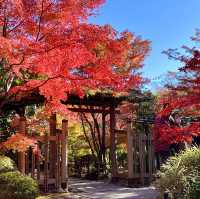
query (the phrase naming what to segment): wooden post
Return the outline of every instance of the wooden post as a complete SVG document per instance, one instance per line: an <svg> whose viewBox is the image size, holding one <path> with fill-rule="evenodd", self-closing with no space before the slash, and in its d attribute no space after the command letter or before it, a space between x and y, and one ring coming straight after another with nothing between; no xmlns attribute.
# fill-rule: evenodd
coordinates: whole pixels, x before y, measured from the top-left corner
<svg viewBox="0 0 200 199"><path fill-rule="evenodd" d="M49 164L50 168L50 177L54 178L56 177L55 173L56 175L56 154L57 156L56 151L57 151L56 148L56 141L54 140L52 141L50 141L50 149L49 160L50 166ZM53 114L50 119L50 136L56 136L56 114Z"/></svg>
<svg viewBox="0 0 200 199"><path fill-rule="evenodd" d="M32 151L31 162L31 177L34 178L35 178L35 155Z"/></svg>
<svg viewBox="0 0 200 199"><path fill-rule="evenodd" d="M132 134L133 138L132 136L133 142L133 178L136 178L138 173L137 174L138 170L137 167L138 169L138 136L135 132L134 130L134 133ZM132 127L133 129L133 126Z"/></svg>
<svg viewBox="0 0 200 199"><path fill-rule="evenodd" d="M151 143L152 157L152 172L155 173L157 169L156 166L156 161L155 163L156 160L155 153L154 140L152 134L151 135Z"/></svg>
<svg viewBox="0 0 200 199"><path fill-rule="evenodd" d="M145 134L141 133L139 135L139 155L140 169L140 181L143 186L144 184L144 149L145 145L144 147L144 141L143 143L144 139L144 135Z"/></svg>
<svg viewBox="0 0 200 199"><path fill-rule="evenodd" d="M40 155L38 153L36 157L37 157L37 179L39 183L40 180Z"/></svg>
<svg viewBox="0 0 200 199"><path fill-rule="evenodd" d="M111 181L113 182L117 181L117 167L116 150L116 139L115 128L116 124L115 113L115 108L116 107L112 106L110 108L110 152L111 168L111 179L112 177Z"/></svg>
<svg viewBox="0 0 200 199"><path fill-rule="evenodd" d="M18 165L19 171L23 173L24 175L25 173L25 164L26 166L25 159L25 152L18 152ZM24 134L25 136L26 132L26 119L25 117L21 117L20 119L19 128L19 133Z"/></svg>
<svg viewBox="0 0 200 199"><path fill-rule="evenodd" d="M103 161L103 171L105 174L106 168L106 114L103 112L102 115L102 147ZM103 110L104 112L105 108L103 108Z"/></svg>
<svg viewBox="0 0 200 199"><path fill-rule="evenodd" d="M56 171L55 169L56 174L55 178L56 184L55 182L56 187L56 191L59 192L61 191L61 181L60 176L61 178L60 174L61 176L60 169L60 137L58 133L57 132L56 139Z"/></svg>
<svg viewBox="0 0 200 199"><path fill-rule="evenodd" d="M63 120L62 123L62 134L61 151L61 178L62 188L66 190L67 192L68 190L68 122L67 120Z"/></svg>
<svg viewBox="0 0 200 199"><path fill-rule="evenodd" d="M127 150L128 154L127 153L128 157L128 185L131 185L132 183L134 171L133 170L133 132L131 128L131 122L129 122L127 126L127 148L128 152Z"/></svg>
<svg viewBox="0 0 200 199"><path fill-rule="evenodd" d="M48 164L49 157L48 155L49 149L47 148L49 148L48 144L49 146L48 141L48 135L46 135L45 142L44 157L45 158L44 161L44 192L48 192L48 177L49 179Z"/></svg>
<svg viewBox="0 0 200 199"><path fill-rule="evenodd" d="M29 173L29 157L30 151L28 150L26 155L25 156L25 174L28 175Z"/></svg>
<svg viewBox="0 0 200 199"><path fill-rule="evenodd" d="M148 148L147 146L148 152L148 158L149 172L149 181L150 183L152 179L153 167L153 161L152 146L152 137L150 133L149 132L147 137L148 139Z"/></svg>

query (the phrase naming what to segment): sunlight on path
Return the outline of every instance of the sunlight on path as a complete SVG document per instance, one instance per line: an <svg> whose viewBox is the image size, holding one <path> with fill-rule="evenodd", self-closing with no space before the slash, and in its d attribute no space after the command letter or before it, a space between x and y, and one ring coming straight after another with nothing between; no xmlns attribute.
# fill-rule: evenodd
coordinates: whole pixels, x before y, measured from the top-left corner
<svg viewBox="0 0 200 199"><path fill-rule="evenodd" d="M70 187L73 191L77 192L80 197L80 198L97 199L156 199L156 192L155 188L151 187L139 188L128 188L115 185L100 181L93 181L74 179L70 179Z"/></svg>

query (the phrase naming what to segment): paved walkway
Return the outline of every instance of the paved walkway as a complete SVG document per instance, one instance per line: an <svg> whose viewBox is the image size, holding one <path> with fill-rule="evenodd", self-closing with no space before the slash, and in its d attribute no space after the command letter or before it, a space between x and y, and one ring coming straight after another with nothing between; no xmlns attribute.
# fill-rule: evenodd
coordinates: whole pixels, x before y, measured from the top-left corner
<svg viewBox="0 0 200 199"><path fill-rule="evenodd" d="M93 181L83 180L72 178L69 183L72 190L72 191L77 193L77 197L74 198L89 199L156 199L156 192L155 188L151 187L139 188L129 188L115 185L101 181Z"/></svg>

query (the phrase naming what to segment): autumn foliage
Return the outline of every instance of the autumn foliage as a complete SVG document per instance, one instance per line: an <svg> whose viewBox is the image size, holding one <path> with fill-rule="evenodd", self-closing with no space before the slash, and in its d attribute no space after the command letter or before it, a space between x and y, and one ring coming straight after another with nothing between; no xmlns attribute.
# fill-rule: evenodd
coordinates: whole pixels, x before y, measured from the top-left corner
<svg viewBox="0 0 200 199"><path fill-rule="evenodd" d="M21 152L25 151L30 147L32 148L34 153L38 153L39 152L37 144L37 140L33 138L29 138L20 133L15 133L17 134L14 134L10 137L9 138L7 141L0 145L1 149L12 150Z"/></svg>
<svg viewBox="0 0 200 199"><path fill-rule="evenodd" d="M0 106L3 106L5 98L11 101L18 100L27 93L38 92L45 97L47 104L53 109L61 110L65 107L59 101L67 99L69 93L75 93L83 97L88 90L111 90L117 92L125 91L130 88L136 87L140 85L142 81L140 75L135 71L142 66L143 61L149 50L149 41L141 39L126 31L119 33L109 25L102 26L90 24L86 21L104 1L102 0L61 0L57 1L47 0L20 0L16 1L10 0L1 0L0 7L0 58L3 69L6 71L7 77L5 81L7 89L1 92L1 99Z"/></svg>
<svg viewBox="0 0 200 199"><path fill-rule="evenodd" d="M55 1L51 0L0 0L0 86L0 109L3 110L5 105L9 106L34 93L45 97L45 104L49 111L58 112L66 111L66 106L60 102L67 100L69 94L74 93L82 97L89 91L100 91L125 92L130 88L134 88L140 86L143 81L140 75L137 71L143 64L144 59L149 51L149 41L140 38L127 31L120 33L115 30L109 25L100 26L88 23L88 17L95 14L96 10L104 3L104 0L59 0ZM10 145L15 140L21 139L17 133L15 136L11 137L7 144Z"/></svg>
<svg viewBox="0 0 200 199"><path fill-rule="evenodd" d="M170 123L169 118L172 113L176 108L178 111L178 115L174 116L180 119L186 117L193 118L199 116L200 106L200 50L196 47L191 48L184 46L183 47L186 51L185 56L173 50L166 51L170 58L174 58L182 63L182 67L180 67L179 71L176 75L176 83L172 83L167 85L167 91L160 96L159 104L160 110L158 110L157 119L155 123L155 127L154 132L156 145L158 150L168 149L171 144L184 142L191 143L193 138L200 135L199 120L189 122L185 124L181 124L176 121L174 123ZM198 31L195 37L191 38L196 42L197 46L200 41L200 34Z"/></svg>

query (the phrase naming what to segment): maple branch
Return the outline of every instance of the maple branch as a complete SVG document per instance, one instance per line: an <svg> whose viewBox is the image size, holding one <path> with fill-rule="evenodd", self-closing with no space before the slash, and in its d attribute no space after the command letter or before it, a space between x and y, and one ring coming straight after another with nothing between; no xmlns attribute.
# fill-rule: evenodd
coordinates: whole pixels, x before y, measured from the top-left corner
<svg viewBox="0 0 200 199"><path fill-rule="evenodd" d="M38 89L47 83L48 83L48 81L59 78L67 78L61 75L58 75L47 79L40 84L34 87L30 87L29 85L30 89L28 90L29 89L25 90L19 89L17 93L16 93L9 97L12 98L14 97L16 101L17 95L18 94L22 93L25 92L23 93L30 92L31 92ZM75 80L73 81L80 80L85 80L83 79L69 79L71 80ZM27 83L29 80L28 78ZM7 91L6 96L8 93ZM28 86L27 87L28 89Z"/></svg>
<svg viewBox="0 0 200 199"><path fill-rule="evenodd" d="M12 72L11 72L7 80L6 81L5 85L6 87L5 91L7 92L5 93L8 93L11 87L13 82L16 75ZM22 64L24 60L24 56L23 56L21 61L19 63L13 64L10 65L10 68L7 72L8 74L9 72L12 68L14 66L21 65Z"/></svg>
<svg viewBox="0 0 200 199"><path fill-rule="evenodd" d="M5 37L7 36L7 19L8 18L4 17L3 29L2 36Z"/></svg>
<svg viewBox="0 0 200 199"><path fill-rule="evenodd" d="M40 89L38 88L46 84L48 81L62 77L63 76L57 75L59 76L56 76L49 78L41 83L41 84L37 86L32 88L29 90L22 90L20 91L25 92L30 91L28 92L33 91L35 91L33 90ZM27 81L29 81L28 79Z"/></svg>
<svg viewBox="0 0 200 199"><path fill-rule="evenodd" d="M21 61L18 63L10 64L11 67L14 66L20 65L24 62L25 58L24 56L23 56Z"/></svg>
<svg viewBox="0 0 200 199"><path fill-rule="evenodd" d="M23 22L23 20L18 23L18 24L8 31L8 33L9 33L18 28Z"/></svg>

